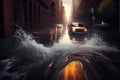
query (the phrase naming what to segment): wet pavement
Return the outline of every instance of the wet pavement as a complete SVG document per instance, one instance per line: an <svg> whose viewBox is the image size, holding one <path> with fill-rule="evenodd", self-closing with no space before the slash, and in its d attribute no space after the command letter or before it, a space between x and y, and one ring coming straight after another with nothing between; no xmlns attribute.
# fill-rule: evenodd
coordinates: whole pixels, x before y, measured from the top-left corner
<svg viewBox="0 0 120 80"><path fill-rule="evenodd" d="M16 34L8 38L1 40L0 41L0 42L2 46L0 46L0 80L115 80L119 79L120 73L120 65L119 58L120 60L119 47L119 38L115 38L109 37L107 36L110 35L100 30L89 30L89 32L85 35L72 35L68 34L68 30L67 26L65 27L55 27L49 30L48 30L41 32L36 32L32 33L33 35L30 34L20 29L16 31Z"/></svg>

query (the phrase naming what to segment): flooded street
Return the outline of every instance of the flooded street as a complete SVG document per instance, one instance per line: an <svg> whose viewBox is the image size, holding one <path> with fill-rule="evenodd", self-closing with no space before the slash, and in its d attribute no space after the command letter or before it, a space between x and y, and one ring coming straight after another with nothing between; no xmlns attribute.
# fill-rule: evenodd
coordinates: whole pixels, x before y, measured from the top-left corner
<svg viewBox="0 0 120 80"><path fill-rule="evenodd" d="M70 63L62 70L60 72L58 76L59 76L58 79L59 80L87 80L87 77L84 70L83 71L83 67L81 63L79 62L72 62ZM61 77L61 75L62 75L62 76Z"/></svg>
<svg viewBox="0 0 120 80"><path fill-rule="evenodd" d="M119 15L120 9L119 11L120 0L0 0L0 80L120 80L120 24Z"/></svg>
<svg viewBox="0 0 120 80"><path fill-rule="evenodd" d="M47 32L33 33L33 35L32 35L28 33L21 29L18 29L14 35L5 39L1 40L0 41L1 44L0 49L1 52L0 57L0 80L114 80L118 79L120 74L119 61L119 51L116 47L110 46L102 39L100 35L93 33L90 32L84 35L70 35L68 32L68 28L67 26L63 27L57 27L57 26L52 29L48 30L45 31ZM114 55L114 56L111 55L115 54Z"/></svg>

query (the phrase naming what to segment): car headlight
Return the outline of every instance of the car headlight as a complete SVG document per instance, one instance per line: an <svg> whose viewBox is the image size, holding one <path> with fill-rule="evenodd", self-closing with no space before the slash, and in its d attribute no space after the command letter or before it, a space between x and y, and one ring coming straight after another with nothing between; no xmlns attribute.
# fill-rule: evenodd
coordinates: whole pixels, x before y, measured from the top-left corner
<svg viewBox="0 0 120 80"><path fill-rule="evenodd" d="M85 32L87 32L87 29L84 29Z"/></svg>
<svg viewBox="0 0 120 80"><path fill-rule="evenodd" d="M75 32L75 28L72 28L72 32Z"/></svg>

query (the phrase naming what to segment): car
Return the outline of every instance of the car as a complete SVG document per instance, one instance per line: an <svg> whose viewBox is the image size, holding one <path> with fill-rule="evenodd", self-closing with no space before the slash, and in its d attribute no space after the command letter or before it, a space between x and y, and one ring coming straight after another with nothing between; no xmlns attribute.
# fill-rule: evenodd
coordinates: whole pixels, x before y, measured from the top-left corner
<svg viewBox="0 0 120 80"><path fill-rule="evenodd" d="M101 22L96 22L93 27L95 28L93 29L104 30L109 30L109 28L110 28L108 24L103 22L104 21L99 21Z"/></svg>
<svg viewBox="0 0 120 80"><path fill-rule="evenodd" d="M63 28L63 24L56 24L55 26L59 28Z"/></svg>
<svg viewBox="0 0 120 80"><path fill-rule="evenodd" d="M86 25L80 22L73 22L69 25L69 29L68 29L70 34L86 34L88 30L86 26L84 26Z"/></svg>

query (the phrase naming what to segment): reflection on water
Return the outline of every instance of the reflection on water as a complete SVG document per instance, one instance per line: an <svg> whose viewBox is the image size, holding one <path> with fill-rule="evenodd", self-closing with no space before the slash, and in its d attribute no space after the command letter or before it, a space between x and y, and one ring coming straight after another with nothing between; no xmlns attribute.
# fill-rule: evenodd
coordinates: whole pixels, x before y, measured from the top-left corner
<svg viewBox="0 0 120 80"><path fill-rule="evenodd" d="M68 34L68 30L66 26L64 30L64 35L60 37L62 38L59 39L59 43L64 44L71 44L71 42L70 38Z"/></svg>
<svg viewBox="0 0 120 80"><path fill-rule="evenodd" d="M73 36L73 39L70 39L66 28L61 28L56 27L56 28L49 31L43 31L43 33L39 32L34 34L37 35L37 39L39 39L40 43L36 42L32 36L21 29L17 30L14 36L10 38L6 38L5 40L1 40L0 43L1 44L0 49L0 55L3 59L0 63L0 80L6 80L5 78L9 78L7 80L88 80L117 80L117 77L119 77L119 66L112 65L115 63L119 64L119 53L117 49L108 45L102 39L99 35L93 35L88 41L86 37L84 36L82 37L81 35ZM50 42L54 43L52 44L54 45L50 47L46 47L42 44L45 42L48 44ZM85 41L86 41L86 43L81 45L77 45L72 42L74 41L78 42ZM73 62L69 63L65 68L64 66L66 65L66 61L72 61L70 60L74 61L75 60L83 62L80 65L80 62ZM55 75L59 72L58 76ZM85 64L83 68L82 64ZM112 52L109 54L107 53ZM58 71L61 70L60 72ZM86 76L87 73L87 78Z"/></svg>
<svg viewBox="0 0 120 80"><path fill-rule="evenodd" d="M79 62L73 62L69 63L63 70L61 70L58 76L58 79L56 80L87 80L87 78L85 72L84 72L82 64Z"/></svg>
<svg viewBox="0 0 120 80"><path fill-rule="evenodd" d="M67 44L75 44L73 43L78 44L82 44L88 41L88 37L87 39L86 35L70 35L68 34L68 30L67 26L61 27L55 26L54 28L47 31L43 31L42 33L34 33L34 35L36 39L37 42L40 43L41 43L48 46L52 44L53 46L54 43Z"/></svg>
<svg viewBox="0 0 120 80"><path fill-rule="evenodd" d="M84 35L70 35L70 38L73 43L78 44L83 44L87 42L88 41L88 37Z"/></svg>
<svg viewBox="0 0 120 80"><path fill-rule="evenodd" d="M55 30L51 30L50 34L51 32L51 40L52 40L57 43L64 44L75 44L73 43L78 44L83 44L88 41L88 37L85 35L72 35L68 34L68 29L66 25L65 27L61 27L60 29L60 27L56 27L56 29ZM55 36L54 37L54 35L55 35Z"/></svg>

